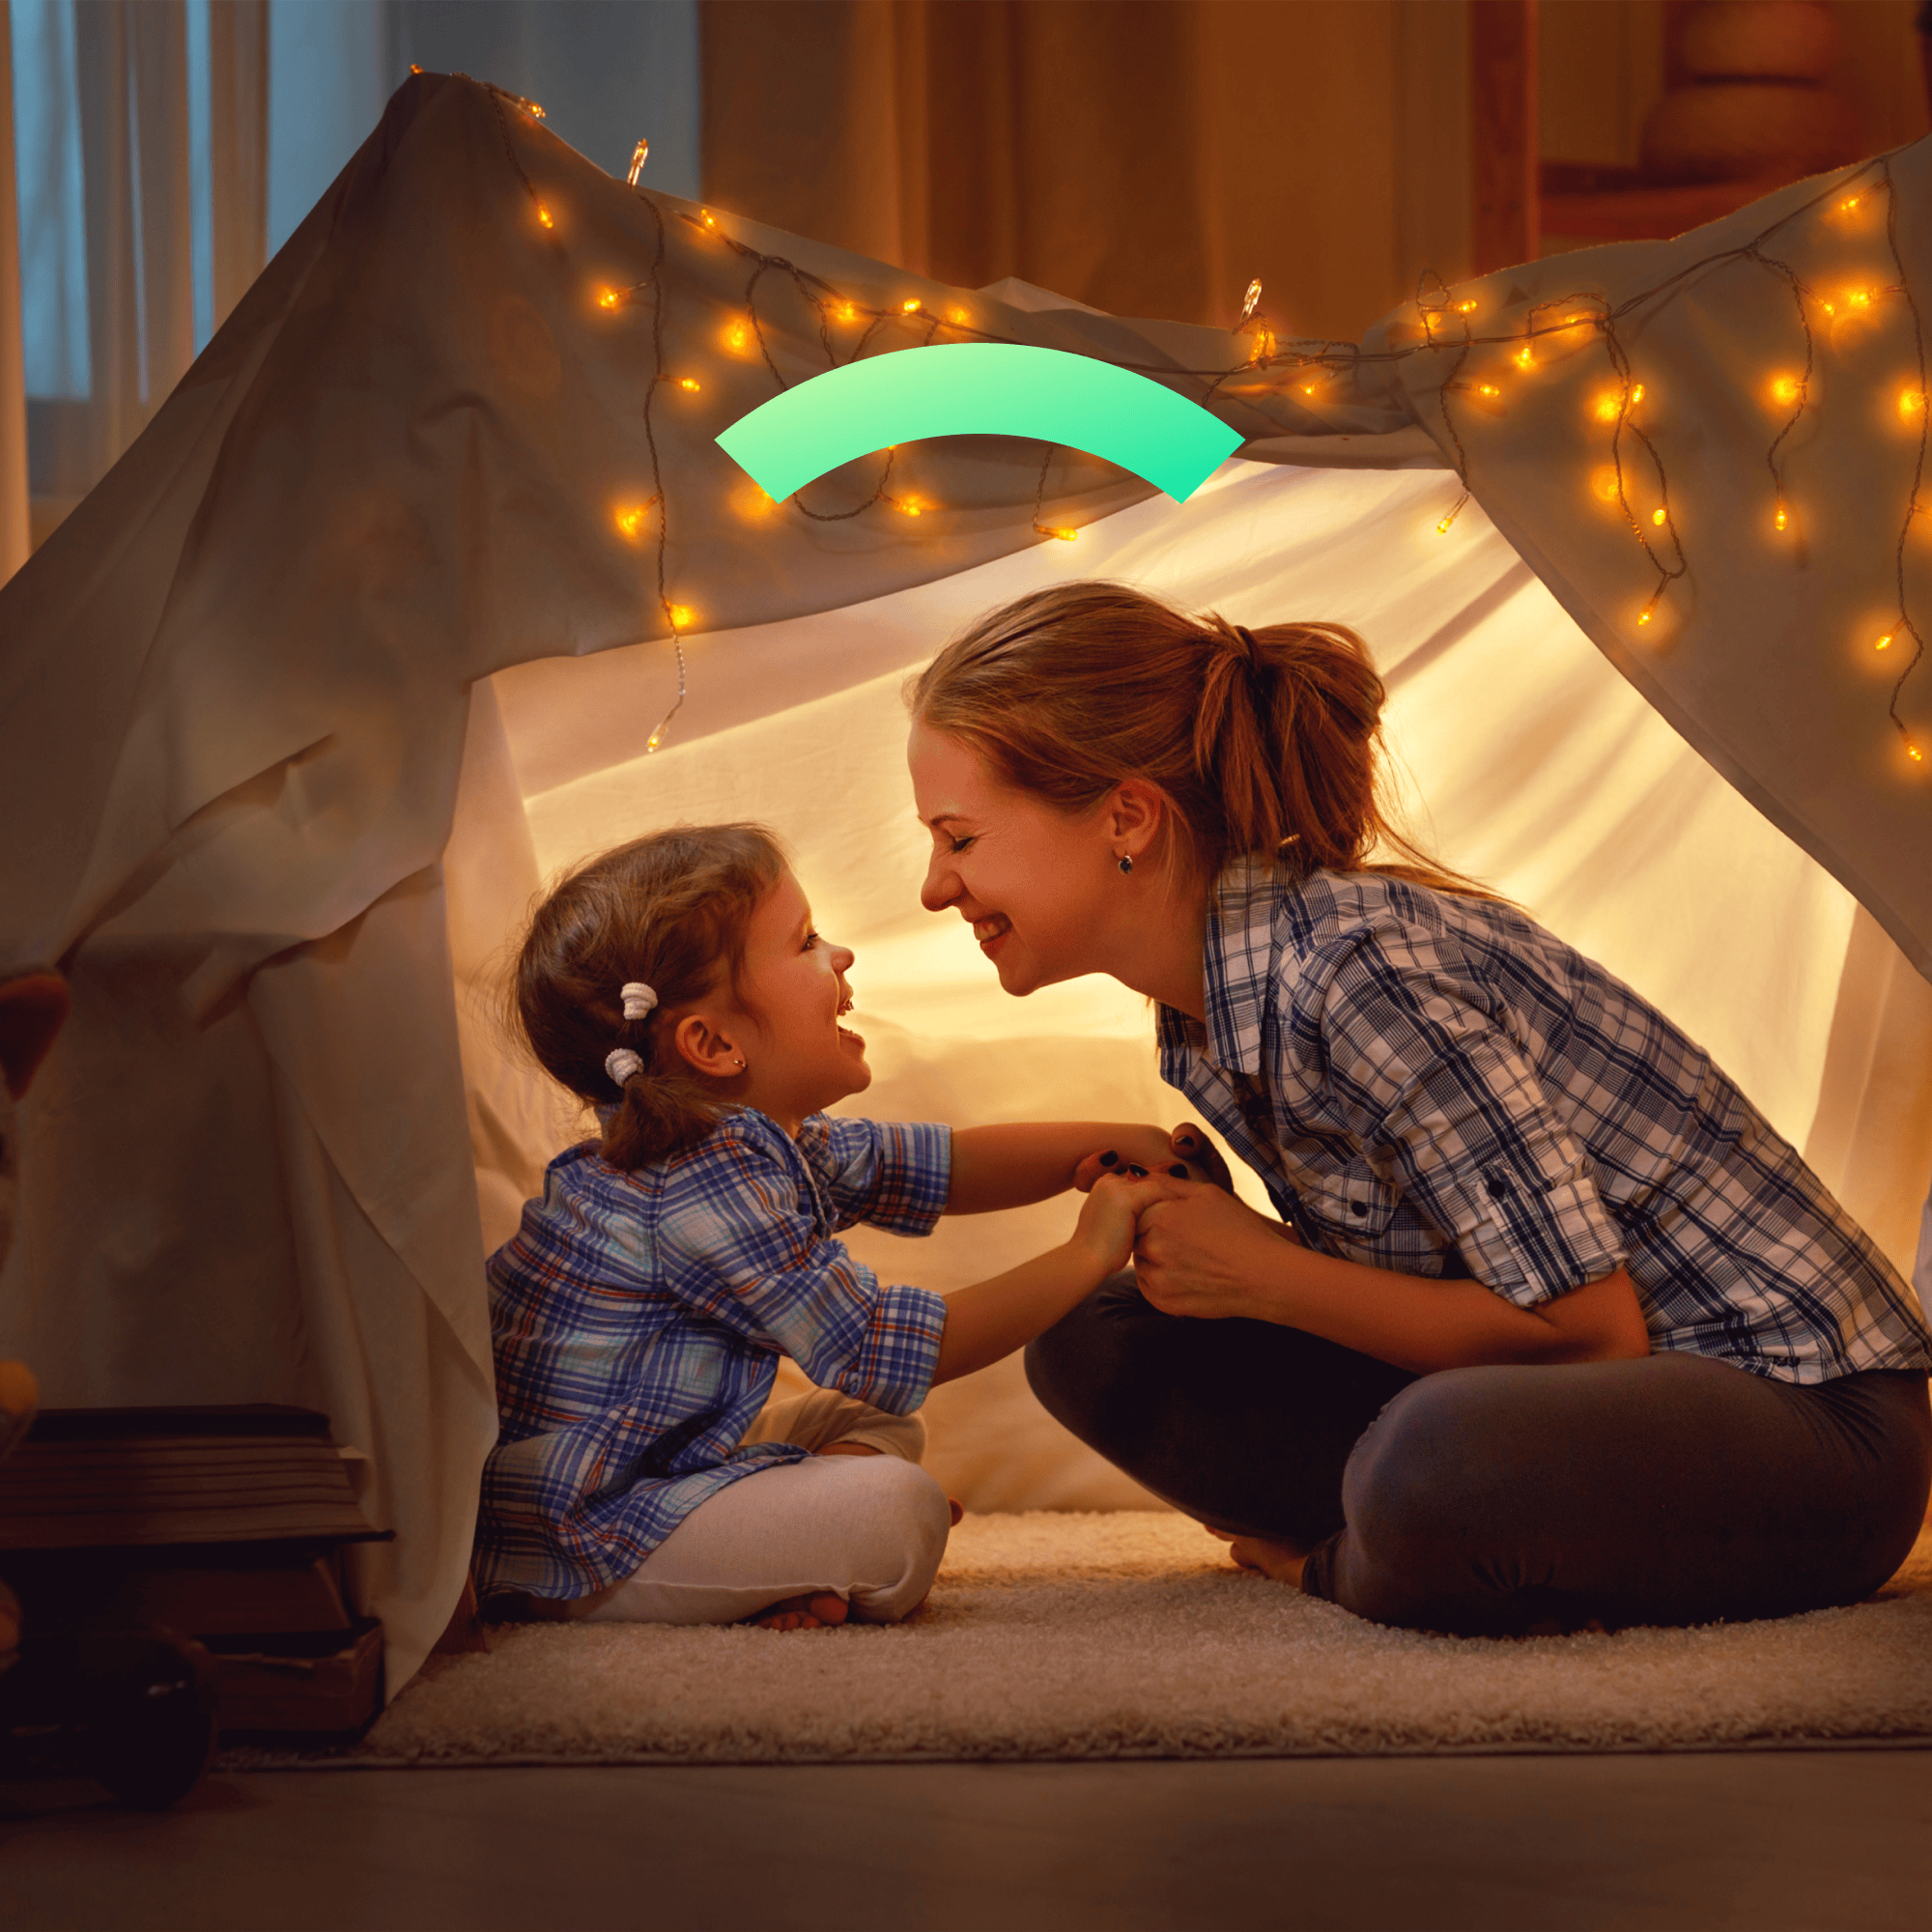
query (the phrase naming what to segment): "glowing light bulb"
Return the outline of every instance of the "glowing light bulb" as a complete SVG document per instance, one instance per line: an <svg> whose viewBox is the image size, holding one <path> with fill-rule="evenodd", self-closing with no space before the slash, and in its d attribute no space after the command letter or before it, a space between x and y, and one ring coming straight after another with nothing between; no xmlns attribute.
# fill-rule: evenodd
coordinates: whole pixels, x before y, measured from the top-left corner
<svg viewBox="0 0 1932 1932"><path fill-rule="evenodd" d="M1771 393L1774 401L1781 405L1788 405L1797 401L1801 394L1801 384L1795 378L1788 376L1776 377L1771 385Z"/></svg>
<svg viewBox="0 0 1932 1932"><path fill-rule="evenodd" d="M1064 526L1048 527L1047 534L1056 539L1070 542L1075 540L1079 533L1075 528Z"/></svg>
<svg viewBox="0 0 1932 1932"><path fill-rule="evenodd" d="M1477 385L1477 393L1486 397L1494 398L1500 394L1499 388L1495 384L1482 384Z"/></svg>
<svg viewBox="0 0 1932 1932"><path fill-rule="evenodd" d="M686 377L678 379L678 386L686 392L696 393L701 389L701 384L696 379Z"/></svg>
<svg viewBox="0 0 1932 1932"><path fill-rule="evenodd" d="M554 229L554 222L548 206L540 202L537 206L537 213L540 224L546 229Z"/></svg>
<svg viewBox="0 0 1932 1932"><path fill-rule="evenodd" d="M1518 367L1526 370L1533 366L1533 353L1529 344L1525 343L1520 349L1513 353L1511 358Z"/></svg>
<svg viewBox="0 0 1932 1932"><path fill-rule="evenodd" d="M910 517L918 517L923 513L923 506L914 498L904 498L899 501L898 506L903 514Z"/></svg>
<svg viewBox="0 0 1932 1932"><path fill-rule="evenodd" d="M1846 291L1845 299L1851 307L1861 309L1870 307L1873 294L1868 289L1858 288Z"/></svg>
<svg viewBox="0 0 1932 1932"><path fill-rule="evenodd" d="M845 300L838 304L836 311L837 319L842 322L851 322L857 319L858 313L856 305L851 300Z"/></svg>
<svg viewBox="0 0 1932 1932"><path fill-rule="evenodd" d="M621 298L618 292L607 287L599 290L597 299L599 306L608 310L613 310L619 306Z"/></svg>
<svg viewBox="0 0 1932 1932"><path fill-rule="evenodd" d="M1788 520L1785 506L1781 500L1776 505L1774 522L1776 530L1782 532L1786 530Z"/></svg>
<svg viewBox="0 0 1932 1932"><path fill-rule="evenodd" d="M1638 614L1636 621L1639 626L1647 625L1651 622L1653 611L1649 607Z"/></svg>
<svg viewBox="0 0 1932 1932"><path fill-rule="evenodd" d="M647 161L649 151L649 140L641 136L635 146L627 175L627 185L635 187Z"/></svg>
<svg viewBox="0 0 1932 1932"><path fill-rule="evenodd" d="M1907 741L1907 750L1910 755L1915 761L1923 763L1924 759L1924 753L1915 742Z"/></svg>
<svg viewBox="0 0 1932 1932"><path fill-rule="evenodd" d="M1474 311L1479 306L1475 298L1468 298L1459 302L1455 305L1458 312L1466 314Z"/></svg>
<svg viewBox="0 0 1932 1932"><path fill-rule="evenodd" d="M1889 632L1876 639L1873 648L1878 651L1883 651L1889 648L1893 641L1894 633Z"/></svg>
<svg viewBox="0 0 1932 1932"><path fill-rule="evenodd" d="M691 607L681 604L671 604L668 613L669 621L674 628L680 630L689 628L696 621L696 612Z"/></svg>
<svg viewBox="0 0 1932 1932"><path fill-rule="evenodd" d="M1664 525L1667 520L1667 514L1665 509L1660 506L1652 514L1651 522L1654 526L1661 526Z"/></svg>
<svg viewBox="0 0 1932 1932"><path fill-rule="evenodd" d="M741 352L747 348L751 339L749 329L743 323L733 325L727 329L725 339L727 346L734 351Z"/></svg>
<svg viewBox="0 0 1932 1932"><path fill-rule="evenodd" d="M708 230L716 232L718 226L715 216L707 210L700 210L700 223Z"/></svg>
<svg viewBox="0 0 1932 1932"><path fill-rule="evenodd" d="M1843 213L1848 213L1856 209L1860 204L1861 197L1854 195L1842 200L1838 205L1838 212Z"/></svg>
<svg viewBox="0 0 1932 1932"><path fill-rule="evenodd" d="M1244 326L1253 315L1258 305L1263 290L1263 284L1259 278L1253 278L1246 289L1237 327Z"/></svg>
<svg viewBox="0 0 1932 1932"><path fill-rule="evenodd" d="M913 298L902 300L901 307L902 313L911 314L919 311L922 307L921 298Z"/></svg>
<svg viewBox="0 0 1932 1932"><path fill-rule="evenodd" d="M1900 416L1909 419L1924 408L1924 393L1915 388L1908 388L1900 392L1897 405Z"/></svg>
<svg viewBox="0 0 1932 1932"><path fill-rule="evenodd" d="M1445 515L1436 525L1436 534L1445 534L1451 529L1453 519Z"/></svg>
<svg viewBox="0 0 1932 1932"><path fill-rule="evenodd" d="M1643 384L1638 384L1632 390L1630 400L1633 406L1639 403L1643 400L1645 391Z"/></svg>
<svg viewBox="0 0 1932 1932"><path fill-rule="evenodd" d="M1307 396L1314 396L1318 391L1318 384L1314 383L1309 383L1301 385L1301 392Z"/></svg>
<svg viewBox="0 0 1932 1932"><path fill-rule="evenodd" d="M954 306L947 310L947 320L954 326L964 327L971 325L971 314L961 307Z"/></svg>
<svg viewBox="0 0 1932 1932"><path fill-rule="evenodd" d="M1598 420L1605 422L1612 422L1618 419L1623 411L1623 402L1619 397L1612 395L1605 395L1598 398L1594 406L1594 412Z"/></svg>
<svg viewBox="0 0 1932 1932"><path fill-rule="evenodd" d="M544 109L541 104L527 99L519 101L519 105L523 107L533 119L541 121L546 118Z"/></svg>

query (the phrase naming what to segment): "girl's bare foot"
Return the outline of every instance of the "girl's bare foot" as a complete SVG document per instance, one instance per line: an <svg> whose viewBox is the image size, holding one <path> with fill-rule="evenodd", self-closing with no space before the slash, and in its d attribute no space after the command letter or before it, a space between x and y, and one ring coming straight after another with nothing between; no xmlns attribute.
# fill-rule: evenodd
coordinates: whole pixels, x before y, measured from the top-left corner
<svg viewBox="0 0 1932 1932"><path fill-rule="evenodd" d="M840 1625L848 1619L849 1607L845 1600L829 1591L797 1596L773 1605L757 1616L747 1620L755 1627L779 1631L803 1631Z"/></svg>
<svg viewBox="0 0 1932 1932"><path fill-rule="evenodd" d="M1231 1556L1237 1566L1265 1576L1299 1589L1307 1557L1305 1552L1292 1543L1237 1533L1205 1524L1211 1535L1229 1543Z"/></svg>

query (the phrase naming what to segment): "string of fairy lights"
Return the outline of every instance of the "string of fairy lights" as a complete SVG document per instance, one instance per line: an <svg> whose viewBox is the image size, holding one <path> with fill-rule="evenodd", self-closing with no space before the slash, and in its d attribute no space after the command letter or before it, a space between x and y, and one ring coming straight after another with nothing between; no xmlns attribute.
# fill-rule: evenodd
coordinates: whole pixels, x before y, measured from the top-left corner
<svg viewBox="0 0 1932 1932"><path fill-rule="evenodd" d="M1445 357L1435 398L1461 493L1435 527L1446 535L1471 498L1468 412L1496 413L1516 379L1539 367L1543 349L1592 341L1603 350L1611 384L1589 398L1590 417L1609 433L1599 496L1616 506L1652 581L1633 622L1646 632L1690 563L1674 513L1655 409L1626 339L1632 324L1707 270L1728 262L1749 262L1776 278L1789 294L1804 344L1803 367L1771 375L1763 397L1781 412L1766 450L1771 533L1789 539L1797 523L1788 487L1789 440L1815 404L1818 320L1873 319L1884 302L1902 301L1912 321L1917 376L1897 392L1897 415L1918 430L1916 465L1893 555L1894 616L1865 647L1878 654L1908 646L1888 698L1888 716L1914 765L1927 762L1898 708L1906 687L1927 653L1907 588L1908 541L1923 497L1929 427L1924 319L1898 248L1896 186L1889 155L1841 177L1744 242L1704 256L1613 304L1598 290L1536 301L1504 332L1483 332L1473 320L1483 302L1425 274L1416 298L1417 338L1369 351L1355 342L1280 342L1260 305L1262 283L1250 282L1234 333L1246 336L1247 357L1223 369L1190 369L1107 357L1136 374L1201 386L1195 401L1239 407L1257 394L1318 397L1330 378L1424 355ZM704 377L668 368L664 341L672 234L681 230L695 245L724 248L747 266L741 314L728 323L721 345L740 358L759 358L779 391L791 387L774 355L760 292L767 284L790 290L809 309L828 370L879 347L921 347L943 341L1012 342L1014 338L982 328L963 304L933 309L918 296L882 307L860 300L788 259L763 252L725 230L708 209L671 211L639 185L650 144L638 141L626 182L653 216L656 245L647 272L630 287L599 287L594 299L607 312L649 306L653 366L640 412L651 473L650 495L613 510L618 532L637 543L654 516L656 598L676 655L677 694L645 745L655 753L686 697L688 669L681 638L697 624L698 612L670 595L670 515L656 418L662 393L701 394ZM1891 276L1831 292L1813 286L1769 246L1778 232L1821 207L1851 217L1874 195L1883 195ZM848 522L877 508L913 520L944 507L894 484L897 448L887 448L870 494L851 508L816 507L801 489L780 505L751 484L739 506L756 518L785 507L815 523ZM505 106L542 120L537 103L490 88L513 167L543 230L554 232L555 217L518 157ZM1048 480L1059 447L1043 443L1031 526L1041 538L1075 541L1078 528L1044 521ZM1257 408L1271 434L1283 425Z"/></svg>

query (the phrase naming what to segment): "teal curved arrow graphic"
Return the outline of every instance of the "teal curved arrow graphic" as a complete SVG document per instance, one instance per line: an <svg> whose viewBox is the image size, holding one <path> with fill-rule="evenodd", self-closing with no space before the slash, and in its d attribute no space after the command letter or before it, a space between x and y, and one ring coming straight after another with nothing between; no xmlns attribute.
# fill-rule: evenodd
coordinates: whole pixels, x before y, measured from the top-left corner
<svg viewBox="0 0 1932 1932"><path fill-rule="evenodd" d="M1202 407L1144 376L1085 355L1023 345L970 343L926 346L866 358L821 374L766 402L720 434L716 441L774 498L783 498L834 467L893 444L946 435L997 434L1034 439L1094 453L1140 475L1179 502L1185 500L1243 439Z"/></svg>

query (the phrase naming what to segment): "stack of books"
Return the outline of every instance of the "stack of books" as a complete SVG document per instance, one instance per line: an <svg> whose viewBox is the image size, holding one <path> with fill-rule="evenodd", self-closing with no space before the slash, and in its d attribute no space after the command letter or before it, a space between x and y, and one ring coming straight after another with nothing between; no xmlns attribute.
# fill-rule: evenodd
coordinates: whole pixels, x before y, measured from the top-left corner
<svg viewBox="0 0 1932 1932"><path fill-rule="evenodd" d="M342 1582L341 1552L350 1544L387 1538L369 1524L356 1502L351 1463L356 1453L337 1447L319 1412L275 1405L42 1411L24 1443L0 1464L0 1573L22 1600L27 1631L158 1627L200 1640L216 1659L219 1725L224 1734L356 1734L373 1719L381 1700L381 1628L354 1614Z"/></svg>

